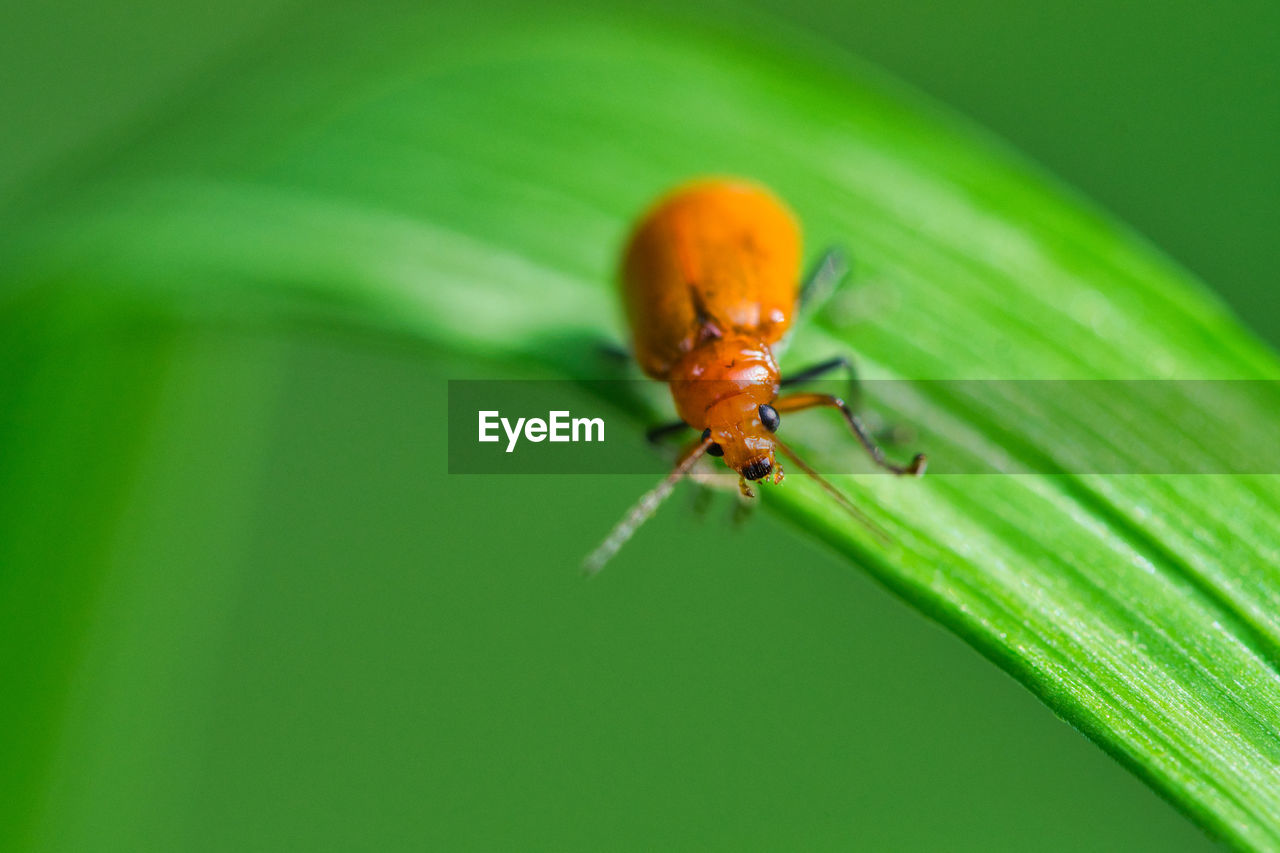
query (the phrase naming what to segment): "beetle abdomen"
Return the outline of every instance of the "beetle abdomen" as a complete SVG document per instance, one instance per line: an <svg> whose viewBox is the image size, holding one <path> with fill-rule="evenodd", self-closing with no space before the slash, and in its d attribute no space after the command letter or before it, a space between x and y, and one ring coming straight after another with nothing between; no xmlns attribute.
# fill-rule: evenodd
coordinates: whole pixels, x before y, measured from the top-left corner
<svg viewBox="0 0 1280 853"><path fill-rule="evenodd" d="M797 295L800 254L800 231L794 216L772 193L756 184L736 179L712 179L685 185L659 201L637 226L624 253L622 275L624 302L637 358L646 374L665 381L673 365L700 343L712 337L741 336L769 345L777 341L790 325Z"/></svg>

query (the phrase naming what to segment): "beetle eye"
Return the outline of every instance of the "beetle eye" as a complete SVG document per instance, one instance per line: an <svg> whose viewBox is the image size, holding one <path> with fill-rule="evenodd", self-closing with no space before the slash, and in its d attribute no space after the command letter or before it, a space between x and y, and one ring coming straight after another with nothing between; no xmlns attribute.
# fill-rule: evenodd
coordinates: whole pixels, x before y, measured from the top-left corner
<svg viewBox="0 0 1280 853"><path fill-rule="evenodd" d="M716 457L722 457L724 454L723 448L717 443L713 443L708 446L706 454ZM712 434L708 427L701 436L703 440L707 439Z"/></svg>
<svg viewBox="0 0 1280 853"><path fill-rule="evenodd" d="M758 411L761 422L770 432L776 432L780 425L780 417L777 411L770 404L761 404Z"/></svg>

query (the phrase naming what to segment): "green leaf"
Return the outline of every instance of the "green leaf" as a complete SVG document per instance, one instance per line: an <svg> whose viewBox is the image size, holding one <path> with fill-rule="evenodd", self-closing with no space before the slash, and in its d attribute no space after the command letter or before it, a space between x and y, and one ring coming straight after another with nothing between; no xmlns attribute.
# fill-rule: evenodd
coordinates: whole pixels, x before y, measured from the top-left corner
<svg viewBox="0 0 1280 853"><path fill-rule="evenodd" d="M86 171L35 184L5 215L15 223L0 245L7 374L4 446L16 450L0 466L0 564L64 567L58 577L7 578L5 601L63 595L60 616L27 615L54 636L89 600L75 573L101 555L57 533L71 523L109 538L129 485L129 458L98 458L70 422L94 412L102 433L131 441L158 377L151 356L174 344L165 336L101 362L101 383L59 384L62 374L95 370L95 336L145 316L167 324L339 322L425 342L438 357L508 376L575 376L564 341L622 335L612 278L616 252L631 220L659 191L696 174L747 174L774 188L802 216L810 249L841 243L857 257L857 291L873 295L877 309L855 320L827 311L798 330L788 361L852 351L869 377L927 379L1277 379L1280 366L1202 287L1140 240L979 132L850 59L769 20L735 32L714 19L617 11L586 16L494 8L351 17L282 29L269 56L139 127L134 141ZM959 634L1213 833L1242 848L1280 848L1280 653L1280 580L1276 568L1280 486L1267 476L1058 475L836 479L895 541L883 546L806 479L794 475L762 501ZM923 388L893 416L945 437L948 450L1070 473L1080 450L1071 424L1032 430L1016 404L980 405ZM1216 453L1154 417L1135 447L1214 465ZM48 645L31 666L51 668L67 651ZM32 722L29 695L9 709L18 725ZM1276 401L1228 400L1275 418ZM347 51L316 54L340 29ZM584 554L605 531L583 529Z"/></svg>

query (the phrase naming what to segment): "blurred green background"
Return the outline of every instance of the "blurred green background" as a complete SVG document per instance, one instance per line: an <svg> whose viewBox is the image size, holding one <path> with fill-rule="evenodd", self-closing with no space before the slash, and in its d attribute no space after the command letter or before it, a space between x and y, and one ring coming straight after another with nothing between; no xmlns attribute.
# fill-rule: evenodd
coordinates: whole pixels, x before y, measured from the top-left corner
<svg viewBox="0 0 1280 853"><path fill-rule="evenodd" d="M46 723L34 731L5 731L10 803L21 809L11 840L41 849L916 849L1165 850L1209 847L1201 833L992 665L844 565L761 514L732 531L723 501L698 521L680 494L599 582L582 583L575 565L643 485L634 478L468 478L443 475L443 381L471 368L347 330L156 326L111 356L157 365L134 457L92 456L96 472L131 471L131 491L121 506L68 519L59 564L87 567L48 584L10 547L6 639ZM974 117L1126 220L1211 283L1261 334L1280 341L1273 291L1280 265L1273 233L1280 203L1280 81L1273 48L1280 17L1272 4L1085 3L845 4L811 0L772 7ZM180 8L156 2L59 3L4 7L0 17L0 221L7 227L76 190L100 160L229 74L270 66L272 39L293 16L325 16L324 8L258 1ZM46 381L90 376L107 342L71 335ZM343 49L339 31L315 53ZM40 496L7 496L10 511Z"/></svg>

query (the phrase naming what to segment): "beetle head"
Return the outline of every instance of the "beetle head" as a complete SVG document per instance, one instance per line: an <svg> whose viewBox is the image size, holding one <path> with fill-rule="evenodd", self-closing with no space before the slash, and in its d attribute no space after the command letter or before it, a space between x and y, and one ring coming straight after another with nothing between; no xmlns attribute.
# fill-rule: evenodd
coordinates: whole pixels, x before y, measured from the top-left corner
<svg viewBox="0 0 1280 853"><path fill-rule="evenodd" d="M748 481L758 481L772 475L775 484L781 481L783 474L776 461L774 432L778 429L780 420L776 411L767 403L760 404L748 394L720 401L709 413L710 426L704 431L704 437L711 437L714 442L707 450L711 455L723 457L726 464Z"/></svg>

